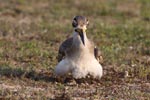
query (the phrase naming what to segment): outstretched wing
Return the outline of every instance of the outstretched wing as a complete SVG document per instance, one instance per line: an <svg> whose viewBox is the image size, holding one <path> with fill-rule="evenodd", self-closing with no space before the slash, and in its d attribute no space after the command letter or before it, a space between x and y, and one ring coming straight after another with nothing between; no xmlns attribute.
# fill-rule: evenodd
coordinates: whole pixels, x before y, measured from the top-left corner
<svg viewBox="0 0 150 100"><path fill-rule="evenodd" d="M99 49L98 51L98 49L95 45L94 49L94 53L95 57L98 61L101 65L103 62L103 58L101 53Z"/></svg>
<svg viewBox="0 0 150 100"><path fill-rule="evenodd" d="M73 38L72 37L67 39L60 45L58 54L57 59L59 63L65 56L65 54L67 51L68 50L71 48L73 42Z"/></svg>

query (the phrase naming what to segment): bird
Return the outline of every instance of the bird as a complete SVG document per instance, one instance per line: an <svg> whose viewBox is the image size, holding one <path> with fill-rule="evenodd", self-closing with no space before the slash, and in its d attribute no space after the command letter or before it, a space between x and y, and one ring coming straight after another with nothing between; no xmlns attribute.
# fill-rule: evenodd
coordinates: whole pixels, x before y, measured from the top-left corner
<svg viewBox="0 0 150 100"><path fill-rule="evenodd" d="M89 22L87 18L83 16L75 16L72 21L73 31L73 35L65 40L66 41L63 41L59 48L57 57L58 63L55 68L55 74L58 76L62 76L62 77L68 74L69 73L71 73L74 78L77 79L86 78L87 75L89 75L95 78L100 79L102 79L101 78L103 74L103 70L102 66L99 62L100 58L102 61L102 57L98 49L90 39L88 39L86 32Z"/></svg>

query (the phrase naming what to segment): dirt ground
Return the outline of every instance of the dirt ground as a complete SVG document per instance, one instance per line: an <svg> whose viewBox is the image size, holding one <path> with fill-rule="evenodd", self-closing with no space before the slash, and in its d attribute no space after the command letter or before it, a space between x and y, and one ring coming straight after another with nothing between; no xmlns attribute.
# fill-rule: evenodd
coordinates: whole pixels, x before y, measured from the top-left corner
<svg viewBox="0 0 150 100"><path fill-rule="evenodd" d="M150 0L106 0L92 0L94 1L86 0L32 0L0 0L0 99L5 100L150 100L150 11L149 13L150 5ZM76 80L69 76L61 81L56 78L54 73L54 69L57 63L56 57L59 45L68 37L72 35L72 28L71 24L72 18L77 15L85 15L89 20L89 25L87 31L87 36L94 41L97 46L102 53L104 60L102 64L104 71L102 79L98 80L89 78Z"/></svg>

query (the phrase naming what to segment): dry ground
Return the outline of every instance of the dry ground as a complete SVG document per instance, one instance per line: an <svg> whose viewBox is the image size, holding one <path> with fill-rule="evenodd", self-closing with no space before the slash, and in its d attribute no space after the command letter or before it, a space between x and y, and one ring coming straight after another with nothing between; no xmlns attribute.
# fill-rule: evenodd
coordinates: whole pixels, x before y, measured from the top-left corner
<svg viewBox="0 0 150 100"><path fill-rule="evenodd" d="M17 100L31 100L29 99L37 100L46 99L53 100L103 100L150 100L150 11L150 0L76 0L0 0L0 99ZM74 15L82 15L87 16L90 22L87 32L88 36L95 41L95 43L102 52L104 60L103 66L104 74L101 80L87 79L81 80L67 79L63 82L58 81L55 77L53 72L54 68L57 63L56 59L58 47L64 39L71 35L72 31L71 21ZM128 76L124 74L128 72Z"/></svg>

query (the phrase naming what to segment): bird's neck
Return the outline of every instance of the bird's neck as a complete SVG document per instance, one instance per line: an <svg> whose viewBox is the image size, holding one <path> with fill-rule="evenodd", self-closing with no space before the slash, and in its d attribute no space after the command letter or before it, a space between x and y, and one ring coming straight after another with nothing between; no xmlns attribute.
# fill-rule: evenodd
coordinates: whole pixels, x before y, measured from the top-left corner
<svg viewBox="0 0 150 100"><path fill-rule="evenodd" d="M73 34L73 43L76 47L80 48L84 47L83 48L87 47L88 43L88 40L85 30L83 34L84 36L84 40L85 44L84 46L81 40L81 38L78 33L74 31Z"/></svg>

